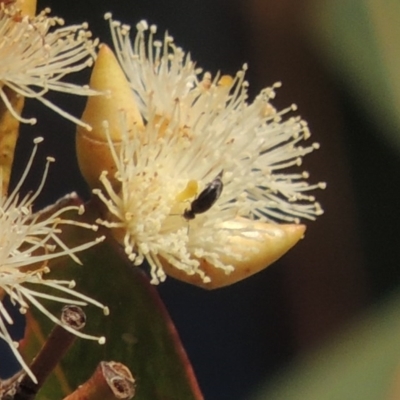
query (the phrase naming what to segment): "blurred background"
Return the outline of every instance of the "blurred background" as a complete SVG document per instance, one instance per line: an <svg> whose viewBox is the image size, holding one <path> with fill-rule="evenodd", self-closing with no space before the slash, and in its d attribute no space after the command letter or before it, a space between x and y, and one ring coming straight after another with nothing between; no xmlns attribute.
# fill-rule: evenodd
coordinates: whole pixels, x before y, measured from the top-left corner
<svg viewBox="0 0 400 400"><path fill-rule="evenodd" d="M387 0L193 0L84 0L78 1L38 0L38 11L48 6L69 24L88 20L94 36L111 45L108 24L102 19L105 12L112 11L114 18L133 26L142 18L159 26L159 33L167 30L204 70L233 74L247 61L250 67L248 75L251 96L277 81L284 83L273 104L280 109L296 102L300 114L309 124L314 140L321 144L321 149L306 157L303 168L311 173L311 182L327 181L327 190L315 193L326 213L315 222L309 223L305 239L276 264L248 280L218 291L208 292L170 279L158 288L179 332L207 400L278 399L357 399L363 387L362 399L400 398L396 388L392 388L400 356L397 290L400 282L399 210L400 146L400 46L400 3ZM25 128L18 143L14 181L18 178L31 150L33 138L39 135L46 137L36 160L37 176L33 176L24 190L37 187L46 155L54 156L57 162L52 166L45 193L40 197L40 207L73 190L87 197L89 193L79 173L74 154L74 126L35 101L28 101L24 116L41 115L37 125ZM51 93L48 97L75 115L81 115L86 100ZM88 83L90 70L76 77L80 83Z"/></svg>

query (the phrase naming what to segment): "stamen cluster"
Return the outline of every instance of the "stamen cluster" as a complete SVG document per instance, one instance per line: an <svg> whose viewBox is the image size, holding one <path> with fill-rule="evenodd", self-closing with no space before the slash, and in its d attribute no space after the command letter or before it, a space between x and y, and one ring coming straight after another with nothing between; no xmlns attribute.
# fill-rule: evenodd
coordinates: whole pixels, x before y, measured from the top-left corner
<svg viewBox="0 0 400 400"><path fill-rule="evenodd" d="M132 44L129 37L130 27L115 21L107 14L118 59L131 87L146 126L126 126L121 114L122 139L121 143L113 143L107 124L105 130L117 171L112 177L105 173L100 177L105 193L98 189L94 191L109 209L109 217L98 221L113 230L116 237L124 244L126 252L135 264L141 264L145 258L150 265L153 283L165 279L164 264L168 263L190 275L199 274L206 283L210 278L201 270L204 262L229 273L235 266L225 263L224 256L241 259L240 244L233 238L253 236L257 238L257 233L238 227L235 221L240 218L250 221L299 223L301 219L314 219L323 211L309 191L325 187L325 183L307 184L308 172L295 172L305 155L318 148L318 144L300 145L311 137L306 122L299 117L287 116L297 108L293 105L279 112L270 104L280 83L265 89L252 102L248 102L248 83L245 79L246 64L234 77L218 74L213 78L210 73L203 73L183 50L175 45L173 38L167 32L161 41L155 39L156 27L141 21L137 26L137 34ZM203 213L188 221L185 212L204 189L217 176L221 176L223 190L216 202Z"/></svg>
<svg viewBox="0 0 400 400"><path fill-rule="evenodd" d="M6 7L1 3L0 15L0 97L14 117L23 123L36 124L36 118L24 118L14 110L3 87L8 87L24 97L36 99L62 116L89 129L91 128L85 124L44 97L50 90L77 95L94 95L99 94L85 86L81 86L61 80L68 74L79 71L92 65L95 55L95 51L98 41L92 39L86 23L64 27L64 19L49 16L50 9L47 8L35 17L23 16L20 11L13 6Z"/></svg>
<svg viewBox="0 0 400 400"><path fill-rule="evenodd" d="M32 208L34 202L42 190L47 176L49 165L55 159L48 157L43 177L37 190L21 198L18 194L30 170L38 145L43 139L38 137L34 142L35 146L24 172L18 183L10 195L0 194L0 338L6 341L25 370L36 381L33 375L17 350L18 344L13 341L8 331L8 325L13 324L13 320L3 304L1 299L7 294L13 304L18 305L21 313L25 313L31 305L35 307L55 323L63 326L78 336L103 342L105 338L88 335L74 330L62 323L60 319L49 312L41 302L41 299L83 306L89 303L101 308L108 314L108 309L98 302L74 290L75 282L63 280L46 279L45 275L50 272L47 265L49 260L63 256L68 256L80 264L76 253L91 247L105 238L100 236L94 240L71 248L60 239L59 235L63 225L74 224L86 229L97 230L96 226L78 222L63 218L64 213L74 211L82 214L84 208L75 205L57 207L53 210L46 209L39 213L34 213ZM55 289L61 295L49 294L47 288Z"/></svg>

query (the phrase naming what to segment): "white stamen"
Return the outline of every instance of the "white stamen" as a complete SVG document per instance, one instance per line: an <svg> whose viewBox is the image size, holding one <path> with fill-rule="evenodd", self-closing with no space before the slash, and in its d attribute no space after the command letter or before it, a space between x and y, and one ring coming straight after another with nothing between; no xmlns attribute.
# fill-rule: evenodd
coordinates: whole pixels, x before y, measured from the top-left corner
<svg viewBox="0 0 400 400"><path fill-rule="evenodd" d="M43 97L51 90L66 93L86 96L101 94L85 86L81 86L62 81L65 75L77 72L91 65L96 55L95 48L98 42L90 39L91 34L87 30L87 23L65 27L60 27L64 21L57 17L48 16L50 10L46 9L36 16L31 18L26 16L20 18L19 10L12 6L7 8L0 8L0 28L2 39L0 46L0 97L12 115L21 122L32 124L36 123L36 118L24 118L16 112L7 97L4 87L8 87L20 95L29 98L35 98L65 118L88 129L89 126Z"/></svg>
<svg viewBox="0 0 400 400"><path fill-rule="evenodd" d="M130 29L118 22L109 13L105 16L109 23L117 57L131 85L132 91L146 124L143 132L134 126L126 126L125 118L121 112L122 143L113 144L107 123L103 124L105 133L117 171L114 176L104 173L99 177L104 189L93 191L110 211L108 217L97 222L118 232L118 238L125 232L121 241L130 260L136 265L147 259L153 284L165 279L163 261L191 275L198 274L205 283L210 279L201 269L201 259L229 274L234 268L220 261L225 254L240 259L240 252L232 248L232 237L249 234L230 227L225 223L239 217L267 222L286 222L299 223L301 219L314 220L323 211L309 191L322 188L323 184L307 184L307 175L293 171L302 163L302 158L317 148L316 144L301 146L310 136L307 124L298 117L286 116L298 108L294 104L278 112L270 102L281 83L265 89L250 103L248 99L248 83L245 79L246 64L233 78L219 73L213 78L208 72L201 76L202 72L167 32L161 41L154 38L158 29L144 21L137 23L137 34L132 44L128 35ZM202 191L222 171L222 193L211 206L188 222L182 215ZM189 190L191 182L195 182L197 191Z"/></svg>
<svg viewBox="0 0 400 400"><path fill-rule="evenodd" d="M44 279L43 275L50 271L46 264L49 260L67 255L79 263L76 253L89 248L104 240L104 236L82 244L69 248L58 236L62 226L72 224L87 229L93 229L92 225L60 217L68 211L74 211L78 214L82 212L82 206L68 206L57 208L53 213L49 207L39 214L32 211L33 202L39 195L43 188L47 175L50 163L54 161L50 156L47 160L45 169L38 189L20 199L18 194L31 169L38 145L44 138L34 138L34 147L25 169L14 190L7 197L0 192L0 287L10 298L12 304L20 306L20 312L25 314L30 305L34 306L54 322L63 326L68 330L81 337L102 342L103 338L82 333L67 327L56 317L51 314L37 299L41 299L84 306L91 304L103 309L104 314L108 314L109 309L97 301L74 290L75 282L50 279ZM6 323L12 325L13 321L0 299L0 337L8 343L18 361L35 383L37 381L16 348L8 332ZM39 290L43 287L50 287L68 296L50 295ZM25 284L36 285L37 290L26 287Z"/></svg>

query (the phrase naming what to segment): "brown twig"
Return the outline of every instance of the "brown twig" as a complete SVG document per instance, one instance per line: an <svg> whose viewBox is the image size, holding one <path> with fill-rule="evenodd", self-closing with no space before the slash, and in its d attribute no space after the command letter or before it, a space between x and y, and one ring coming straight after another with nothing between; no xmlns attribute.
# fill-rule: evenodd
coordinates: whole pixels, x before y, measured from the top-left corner
<svg viewBox="0 0 400 400"><path fill-rule="evenodd" d="M15 395L14 400L30 400L34 399L37 393L44 383L47 378L54 369L58 363L72 345L76 338L74 334L66 330L61 325L56 325L52 331L35 359L34 359L30 368L37 380L35 384L28 375L25 375L21 382ZM75 330L80 330L85 326L86 316L80 307L73 305L68 305L62 308L61 320L65 325Z"/></svg>
<svg viewBox="0 0 400 400"><path fill-rule="evenodd" d="M2 400L6 400L13 399L18 385L24 374L25 373L21 370L8 379L0 380L0 399Z"/></svg>
<svg viewBox="0 0 400 400"><path fill-rule="evenodd" d="M132 399L135 395L135 380L127 367L120 363L111 361L107 362L102 361L98 366L93 374L85 383L78 387L76 391L67 396L64 400L119 400L127 400Z"/></svg>

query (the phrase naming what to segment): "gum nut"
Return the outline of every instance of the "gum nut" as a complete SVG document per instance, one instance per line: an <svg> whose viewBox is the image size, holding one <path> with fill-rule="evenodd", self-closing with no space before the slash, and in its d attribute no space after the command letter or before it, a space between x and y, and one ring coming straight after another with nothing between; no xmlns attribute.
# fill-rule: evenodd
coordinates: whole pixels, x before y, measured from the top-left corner
<svg viewBox="0 0 400 400"><path fill-rule="evenodd" d="M200 268L210 280L207 284L198 274L190 275L168 264L164 260L163 265L166 274L182 281L207 289L214 289L219 288L233 284L247 278L256 273L266 268L281 257L297 243L304 235L306 229L305 225L295 224L272 224L242 219L237 219L226 224L233 225L238 229L249 228L247 237L239 236L232 236L231 240L233 250L241 251L239 260L233 256L221 256L221 261L226 265L232 265L235 269L228 274L219 268L217 268L205 260L200 260Z"/></svg>
<svg viewBox="0 0 400 400"><path fill-rule="evenodd" d="M143 122L129 84L111 49L103 44L100 48L91 76L90 83L91 88L103 93L103 95L89 96L82 117L83 121L92 127L91 132L82 126L77 127L76 143L78 160L81 171L86 180L92 188L100 186L99 177L102 171L107 170L112 179L115 168L114 161L110 151L105 132L104 121L108 123L111 139L117 148L121 138L121 130L128 126L131 132L135 132L143 127Z"/></svg>

